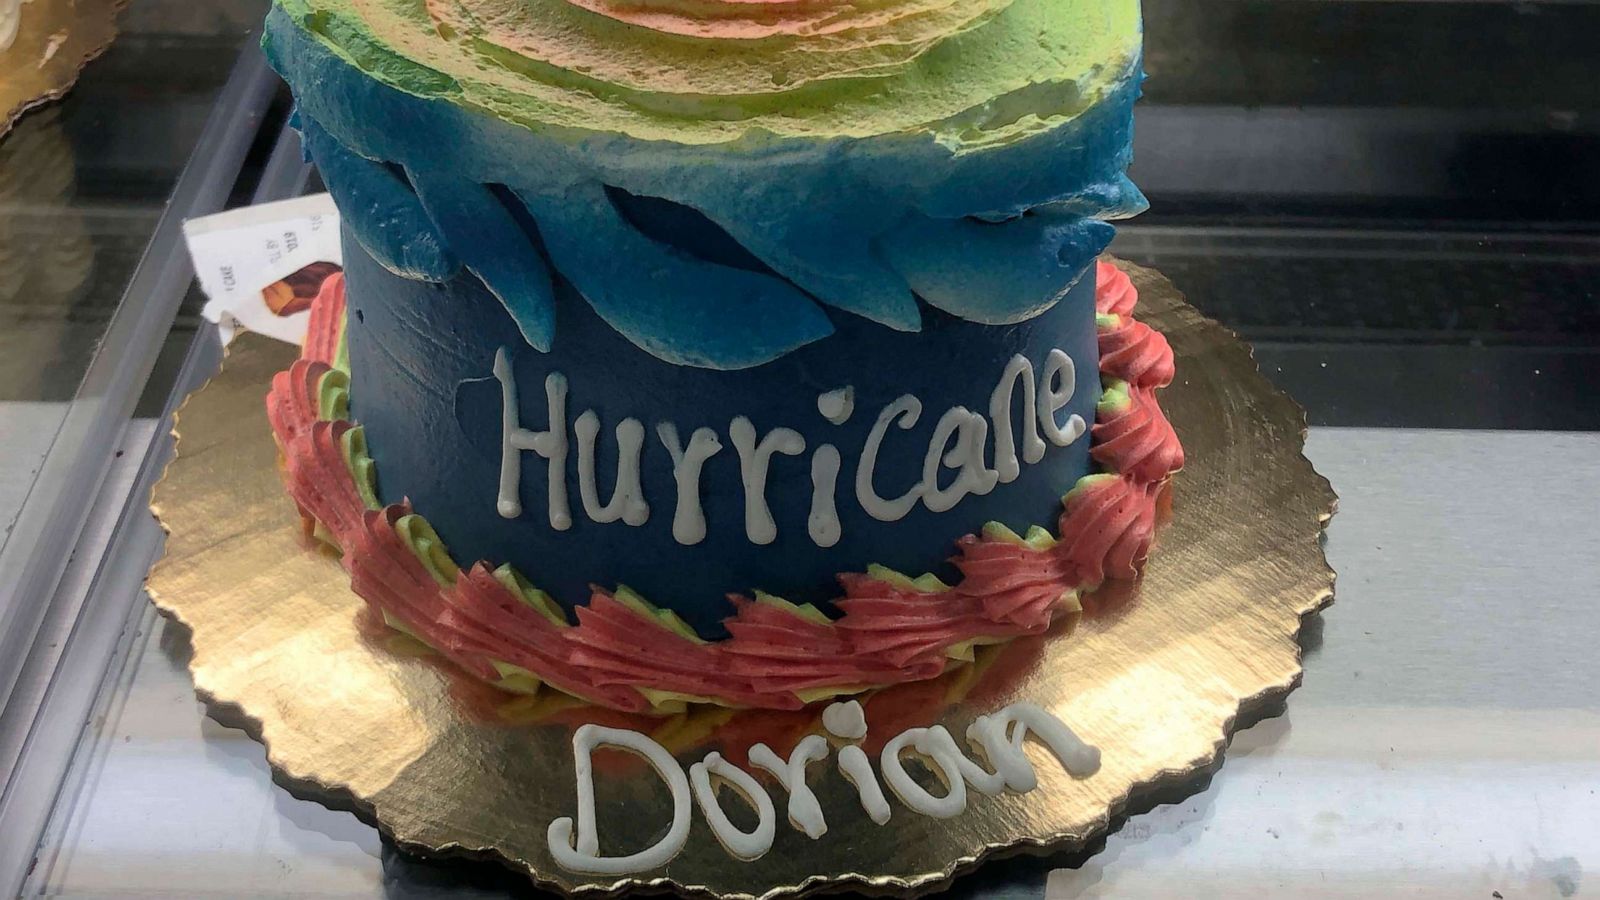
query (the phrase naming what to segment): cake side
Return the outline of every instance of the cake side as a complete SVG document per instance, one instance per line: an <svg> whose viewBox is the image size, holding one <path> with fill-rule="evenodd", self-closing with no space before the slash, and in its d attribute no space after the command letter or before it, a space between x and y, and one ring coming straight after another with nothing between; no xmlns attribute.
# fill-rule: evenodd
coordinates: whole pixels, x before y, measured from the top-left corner
<svg viewBox="0 0 1600 900"><path fill-rule="evenodd" d="M955 537L996 524L1021 533L1058 517L1061 497L1095 469L1087 434L1102 401L1093 262L1113 236L1108 222L1145 204L1125 174L1140 78L1138 3L1026 0L749 3L711 0L641 6L609 0L278 0L267 22L266 49L295 91L300 128L344 218L349 291L349 408L382 472L371 490L378 507L415 505L459 557L514 567L541 585L564 615L589 609L595 585L638 589L702 638L720 638L741 597L767 590L834 616L839 576L876 566L954 581L961 572L944 560Z"/></svg>
<svg viewBox="0 0 1600 900"><path fill-rule="evenodd" d="M362 427L349 422L349 378L343 348L347 316L344 278L335 276L313 306L311 330L301 360L275 378L266 406L283 457L285 482L313 533L337 549L355 590L392 625L417 637L463 669L508 691L537 692L546 687L616 709L670 711L688 703L783 709L893 683L927 679L971 660L973 647L1046 631L1058 616L1079 612L1079 595L1107 578L1133 578L1154 542L1160 508L1172 474L1183 467L1183 451L1154 393L1173 378L1173 351L1161 335L1130 317L1138 297L1124 274L1104 263L1098 268L1096 305L1105 393L1092 434L1094 458L1106 471L1083 478L1063 499L1056 534L1035 526L1024 536L996 522L956 543L960 582L950 586L929 575L914 579L880 567L841 575L840 618L762 592L736 599L727 640L708 642L677 616L627 589L595 587L574 621L513 565L460 564L436 531L407 503L385 505L376 497L374 468Z"/></svg>
<svg viewBox="0 0 1600 900"><path fill-rule="evenodd" d="M930 311L923 331L903 334L851 316L838 318L836 334L759 367L731 372L664 363L620 337L564 284L557 292L559 338L547 354L522 343L502 306L469 275L441 286L395 277L347 241L352 418L362 423L380 468L379 493L385 503L413 502L456 549L472 558L516 564L569 610L587 602L590 584L626 585L683 616L701 635L718 637L733 607L725 596L763 590L831 610L839 573L880 565L904 572L956 575L946 561L955 538L997 521L1019 531L1054 520L1061 497L1092 469L1087 431L1100 395L1092 276L1081 279L1058 304L1026 322L998 329Z"/></svg>

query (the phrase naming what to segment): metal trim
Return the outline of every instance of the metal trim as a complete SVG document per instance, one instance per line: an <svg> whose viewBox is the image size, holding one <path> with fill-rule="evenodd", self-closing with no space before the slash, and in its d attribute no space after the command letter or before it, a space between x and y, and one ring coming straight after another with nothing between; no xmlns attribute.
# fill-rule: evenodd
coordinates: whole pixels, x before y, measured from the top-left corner
<svg viewBox="0 0 1600 900"><path fill-rule="evenodd" d="M162 533L148 518L147 498L170 457L172 443L165 424L151 436L131 492L123 498L101 498L99 506L118 519L103 558L70 560L74 566L94 567L89 589L79 598L58 596L71 554L43 548L76 546L133 410L194 275L181 230L183 220L223 208L280 83L253 42L249 42L229 77L127 290L19 520L19 532L34 512L45 521L25 536L15 532L0 561L0 570L21 572L0 591L0 752L0 825L0 896L15 896L26 880L40 839L55 808L83 729L104 693L105 681L119 674L130 643L135 612L143 602L142 581L161 545ZM310 176L295 133L284 125L256 191L255 203L302 192ZM163 417L164 424L188 392L215 372L223 356L214 329L202 328L191 343ZM46 620L71 633L64 645L53 649L36 645ZM37 690L14 691L23 668L44 673Z"/></svg>

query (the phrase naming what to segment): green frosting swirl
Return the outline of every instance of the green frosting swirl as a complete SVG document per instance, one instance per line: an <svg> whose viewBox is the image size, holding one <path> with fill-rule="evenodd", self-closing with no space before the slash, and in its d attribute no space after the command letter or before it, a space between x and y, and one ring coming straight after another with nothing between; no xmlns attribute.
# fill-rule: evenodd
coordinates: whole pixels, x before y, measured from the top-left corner
<svg viewBox="0 0 1600 900"><path fill-rule="evenodd" d="M798 0L761 4L706 0L630 3L613 0L276 0L289 17L326 46L374 78L413 95L443 100L530 128L623 134L637 139L709 144L766 136L812 138L922 134L958 151L1004 144L1060 127L1130 78L1141 48L1139 0Z"/></svg>

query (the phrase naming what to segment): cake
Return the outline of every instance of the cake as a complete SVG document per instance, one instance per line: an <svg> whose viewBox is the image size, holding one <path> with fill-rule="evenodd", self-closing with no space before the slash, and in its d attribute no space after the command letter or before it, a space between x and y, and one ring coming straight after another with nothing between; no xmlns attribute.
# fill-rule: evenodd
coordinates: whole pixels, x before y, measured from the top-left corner
<svg viewBox="0 0 1600 900"><path fill-rule="evenodd" d="M32 0L0 0L0 52L9 49L15 41L20 29L22 10L22 4Z"/></svg>
<svg viewBox="0 0 1600 900"><path fill-rule="evenodd" d="M304 143L341 211L346 271L324 284L301 360L275 380L268 405L289 491L316 534L339 551L355 590L388 621L476 675L514 692L552 689L619 710L669 710L691 702L780 709L941 674L983 645L1043 632L1105 578L1134 578L1155 537L1157 502L1184 458L1154 393L1174 376L1166 339L1130 314L1137 295L1124 273L1101 259L1117 220L1146 205L1126 174L1142 65L1138 0L275 0L263 42L292 88Z"/></svg>

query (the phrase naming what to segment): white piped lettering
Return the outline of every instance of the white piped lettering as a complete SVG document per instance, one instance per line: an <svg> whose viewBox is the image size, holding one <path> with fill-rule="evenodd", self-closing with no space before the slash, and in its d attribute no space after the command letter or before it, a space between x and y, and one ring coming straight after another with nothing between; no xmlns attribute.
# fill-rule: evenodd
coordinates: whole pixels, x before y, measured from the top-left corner
<svg viewBox="0 0 1600 900"><path fill-rule="evenodd" d="M842 526L838 515L835 496L838 476L842 463L839 449L831 444L824 444L813 454L811 475L813 487L812 501L808 518L808 534L817 546L827 548L836 545L842 537Z"/></svg>
<svg viewBox="0 0 1600 900"><path fill-rule="evenodd" d="M1043 459L1047 448L1039 433L1036 393L1033 365L1020 353L1009 362L991 397L990 412L995 438L995 466L1000 484L1009 484L1019 477L1021 469L1018 459L1012 420L1015 390L1018 385L1022 385L1025 414L1022 421L1022 460L1032 465Z"/></svg>
<svg viewBox="0 0 1600 900"><path fill-rule="evenodd" d="M689 836L692 809L690 787L682 769L659 743L640 733L585 724L574 734L573 743L578 799L578 813L575 842L572 817L560 817L551 822L547 831L548 848L558 864L567 870L586 874L613 875L644 871L666 864L682 850ZM644 758L667 784L673 800L673 819L668 831L655 845L634 854L618 857L600 857L594 793L593 750L605 745L626 749Z"/></svg>
<svg viewBox="0 0 1600 900"><path fill-rule="evenodd" d="M750 748L748 756L751 763L767 771L779 780L789 795L787 812L791 825L814 840L820 838L828 829L820 803L808 785L806 771L808 765L826 757L828 750L827 739L815 734L802 739L793 749L788 760L784 760L762 742Z"/></svg>
<svg viewBox="0 0 1600 900"><path fill-rule="evenodd" d="M771 848L776 835L776 813L771 797L751 775L728 762L718 753L712 752L701 762L691 766L690 780L697 801L715 836L729 853L739 859L748 861L760 858ZM722 808L710 779L713 774L723 779L736 788L757 811L758 821L753 831L745 832L735 827Z"/></svg>
<svg viewBox="0 0 1600 900"><path fill-rule="evenodd" d="M657 426L658 436L671 458L677 494L672 531L675 541L681 545L692 546L704 540L707 530L706 518L702 507L700 482L704 463L721 451L722 445L715 432L708 428L699 428L692 434L687 449L681 446L676 426L669 422Z"/></svg>
<svg viewBox="0 0 1600 900"><path fill-rule="evenodd" d="M863 509L875 519L885 522L894 522L904 518L922 497L923 485L920 481L897 499L887 500L878 495L874 485L874 478L878 456L890 424L897 424L901 430L909 430L915 426L922 412L922 403L917 397L907 394L893 401L882 410L868 437L856 470L856 497Z"/></svg>
<svg viewBox="0 0 1600 900"><path fill-rule="evenodd" d="M586 410L574 424L578 447L578 461L580 494L586 514L596 523L610 523L620 519L630 526L641 526L648 521L650 509L644 498L641 481L641 459L644 441L644 426L635 418L624 419L617 427L618 458L611 500L602 506L599 501L595 460L597 439L600 428L599 418L593 410Z"/></svg>
<svg viewBox="0 0 1600 900"><path fill-rule="evenodd" d="M1020 354L1009 361L988 398L987 416L958 405L943 412L924 447L918 479L895 498L878 494L879 460L891 430L912 431L923 416L923 401L908 393L882 406L855 460L854 497L861 510L879 522L899 522L920 505L937 515L954 509L969 497L989 495L998 485L1016 482L1024 466L1042 461L1049 447L1068 447L1089 432L1084 416L1073 413L1063 424L1057 416L1077 395L1075 362L1063 350L1050 350L1036 381L1034 364ZM521 516L522 453L535 452L548 461L548 517L552 529L565 530L572 526L566 466L570 450L567 431L568 382L560 373L550 372L545 380L549 426L541 432L520 425L516 382L506 349L498 350L493 370L502 390L502 454L497 510L507 519ZM586 410L572 425L577 445L578 486L585 514L598 524L620 521L635 527L646 525L651 510L644 485L645 424L631 416L616 426L617 468L610 499L602 504L596 473L597 446L602 424L595 410ZM743 493L745 535L756 546L775 543L779 529L769 496L774 455L803 456L808 440L797 430L780 426L761 436L748 416L731 420L727 434L739 456ZM654 428L671 461L676 497L671 536L680 544L691 547L706 540L708 524L702 497L704 465L724 448L716 430L697 427L685 447L674 422L658 422ZM834 547L844 538L837 482L846 462L838 444L820 443L812 453L806 532L815 546ZM818 411L835 426L847 422L854 411L855 389L849 385L817 396ZM777 490L784 499L799 500L795 477L785 472ZM1027 415L1013 422L1019 385ZM988 463L992 430L993 464Z"/></svg>
<svg viewBox="0 0 1600 900"><path fill-rule="evenodd" d="M923 502L929 510L937 513L951 510L969 495L983 495L992 491L998 481L998 474L985 465L984 458L988 436L988 421L963 407L956 407L947 412L936 428L924 460L923 475ZM941 466L958 469L960 473L948 487L939 487Z"/></svg>
<svg viewBox="0 0 1600 900"><path fill-rule="evenodd" d="M550 373L545 380L549 426L546 431L536 432L521 427L519 421L518 396L514 376L506 351L502 347L496 354L494 373L502 388L502 461L497 509L501 516L510 519L519 518L523 512L520 497L521 473L521 452L533 451L548 460L548 519L551 527L558 531L570 529L572 522L566 482L566 460L569 447L566 428L567 379L559 373Z"/></svg>
<svg viewBox="0 0 1600 900"><path fill-rule="evenodd" d="M1081 416L1075 414L1071 416L1065 426L1059 425L1055 414L1070 402L1076 391L1076 379L1075 366L1071 358L1061 350L1057 349L1050 352L1041 377L1038 398L1038 419L1041 430L1048 439L1058 447L1067 447L1083 436L1087 430L1087 424Z"/></svg>
<svg viewBox="0 0 1600 900"><path fill-rule="evenodd" d="M581 874L620 875L660 869L681 852L689 839L693 806L697 803L716 837L730 855L745 861L768 853L776 837L775 802L758 781L714 751L690 767L689 776L658 742L640 733L585 724L573 736L578 805L577 818L561 817L549 823L548 848L559 866ZM909 729L888 741L879 757L883 779L902 803L915 812L944 820L964 813L971 792L994 797L1007 790L1024 794L1037 788L1040 780L1023 746L1030 735L1040 740L1073 778L1089 778L1100 769L1100 750L1084 742L1055 716L1035 704L1019 703L978 719L967 729L968 744L994 768L992 772L966 756L943 725ZM603 745L631 751L644 758L669 787L674 817L666 834L649 848L627 856L600 856L592 753ZM789 794L787 813L791 825L815 840L828 831L821 806L807 781L807 767L829 755L829 744L821 734L804 737L785 761L763 743L748 749L750 763L771 773ZM889 823L893 813L865 754L856 743L848 743L838 751L838 772L857 788L863 811L879 826ZM714 775L732 785L757 811L757 824L748 833L735 828L723 810L710 778ZM852 702L832 705L823 715L828 733L854 741L866 736L866 722L859 704ZM905 769L903 754L911 748L933 762L947 791L939 797L920 785Z"/></svg>
<svg viewBox="0 0 1600 900"><path fill-rule="evenodd" d="M776 454L799 456L805 451L805 439L796 431L786 428L775 429L758 441L755 426L748 418L741 416L730 422L730 435L740 459L745 499L745 518L747 538L756 545L767 545L776 541L777 527L766 498L766 492L772 456Z"/></svg>

